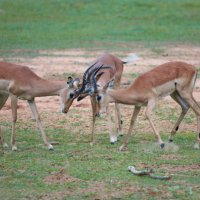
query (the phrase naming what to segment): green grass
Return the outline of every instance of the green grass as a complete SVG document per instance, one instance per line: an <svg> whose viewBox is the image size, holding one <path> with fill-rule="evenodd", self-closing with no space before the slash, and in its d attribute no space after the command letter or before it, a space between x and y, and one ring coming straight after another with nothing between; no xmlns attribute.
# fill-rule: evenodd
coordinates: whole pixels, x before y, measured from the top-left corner
<svg viewBox="0 0 200 200"><path fill-rule="evenodd" d="M185 42L200 44L200 11L200 2L197 0L181 0L183 1L176 0L158 1L150 0L146 1L136 0L109 0L111 1L103 0L98 1L88 0L81 1L79 0L34 0L16 0L14 1L0 0L0 49L4 51L14 49L52 49L75 48L83 48L132 48L132 42L141 42L147 45L152 44L155 46L155 42Z"/></svg>
<svg viewBox="0 0 200 200"><path fill-rule="evenodd" d="M68 199L72 200L77 199L136 199L140 198L145 199L198 199L200 194L199 189L199 151L192 149L195 137L193 133L181 131L175 136L175 144L179 147L175 149L162 150L154 144L155 139L152 133L148 135L148 131L144 134L137 130L136 135L131 137L129 145L129 150L125 152L119 152L118 149L123 140L122 136L116 145L110 145L108 141L108 134L103 132L95 136L97 143L92 147L88 144L89 134L81 134L72 132L69 126L69 130L59 129L47 129L48 133L52 140L60 141L60 144L56 146L54 151L48 151L44 146L40 144L41 139L38 135L37 129L18 129L17 136L18 152L13 152L9 149L4 150L4 155L0 155L0 199ZM172 180L166 181L154 180L148 177L141 177L132 175L127 169L132 164L140 169L147 167L153 168L159 174L164 174L168 173L172 175ZM166 132L161 134L166 142L168 135ZM61 179L64 177L70 177L70 179Z"/></svg>

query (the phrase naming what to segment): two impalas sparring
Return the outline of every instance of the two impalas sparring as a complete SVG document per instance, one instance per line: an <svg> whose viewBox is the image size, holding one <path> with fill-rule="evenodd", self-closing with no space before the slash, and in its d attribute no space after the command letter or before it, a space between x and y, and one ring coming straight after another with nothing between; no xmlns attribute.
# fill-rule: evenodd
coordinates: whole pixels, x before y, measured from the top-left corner
<svg viewBox="0 0 200 200"><path fill-rule="evenodd" d="M14 137L15 129L15 125L17 118L17 98L27 100L42 136L44 143L50 149L54 148L48 141L44 130L42 126L34 99L35 97L59 95L61 98L61 109L63 113L67 113L75 98L79 101L88 96L90 97L92 108L91 145L94 141L94 132L96 117L100 114L106 112L108 117L110 140L111 143L116 143L118 135L122 134L121 116L119 108L119 104L135 105L135 108L132 115L129 129L123 144L120 148L122 150L126 147L137 117L142 106L146 106L146 116L162 149L164 144L159 133L154 124L152 117L153 109L158 98L170 95L181 107L182 111L171 133L169 140L171 143L173 140L173 136L178 129L179 125L190 107L193 109L197 117L197 132L195 148L199 148L200 138L200 109L192 94L197 74L195 67L189 64L182 62L169 62L159 66L137 77L129 87L125 88L120 88L120 84L125 63L132 62L138 57L133 55L127 61L123 61L115 56L109 54L105 54L99 58L87 69L83 75L82 81L78 78L69 77L67 83L64 81L52 81L46 80L38 76L27 67L12 64L4 62L0 62L0 110L10 95L11 99L11 106L13 119L11 137L11 143L13 151L17 149ZM109 103L115 102L115 121L113 122L110 111Z"/></svg>
<svg viewBox="0 0 200 200"><path fill-rule="evenodd" d="M110 70L110 67L102 67L100 74L98 74L99 80L103 86L109 81L113 78L115 78L115 85L119 86L123 69L123 61L112 55L106 54L98 59L92 66L88 68L84 74L83 78L83 82L81 85L79 78L72 79L70 76L67 81L54 81L46 80L42 78L37 75L32 71L28 67L5 62L0 62L0 109L3 107L9 96L10 96L11 100L12 120L11 141L12 150L17 150L17 147L15 143L15 127L17 119L17 103L18 99L28 100L27 101L31 109L33 116L36 121L39 130L42 136L43 141L50 151L54 148L49 142L46 135L41 123L40 117L35 103L35 97L50 96L56 95L61 97L61 109L63 113L66 113L70 107L74 99L83 93L85 94L87 84L86 83L86 79L90 78L89 72L93 72L96 68L96 64L106 64L110 66L113 66L113 70ZM95 99L91 98L93 113L92 138L93 138L94 126L95 120L96 106ZM120 116L117 104L116 107L119 125L118 129L119 133L121 131ZM112 132L111 134L111 140L117 140L112 138ZM107 68L107 71L102 71ZM103 77L103 81L101 81Z"/></svg>

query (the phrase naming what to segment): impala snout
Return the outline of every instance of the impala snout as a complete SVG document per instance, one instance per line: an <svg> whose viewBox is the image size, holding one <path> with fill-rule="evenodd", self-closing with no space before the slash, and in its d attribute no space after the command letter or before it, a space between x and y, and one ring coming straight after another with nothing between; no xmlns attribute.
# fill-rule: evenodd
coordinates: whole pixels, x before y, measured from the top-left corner
<svg viewBox="0 0 200 200"><path fill-rule="evenodd" d="M71 106L73 102L73 100L69 99L71 100L69 100L66 102L62 104L61 108L61 112L67 114L69 110L69 109Z"/></svg>
<svg viewBox="0 0 200 200"><path fill-rule="evenodd" d="M69 110L69 108L62 108L61 111L62 113L67 114Z"/></svg>
<svg viewBox="0 0 200 200"><path fill-rule="evenodd" d="M99 111L99 115L105 115L106 113L106 109L102 109L102 107Z"/></svg>

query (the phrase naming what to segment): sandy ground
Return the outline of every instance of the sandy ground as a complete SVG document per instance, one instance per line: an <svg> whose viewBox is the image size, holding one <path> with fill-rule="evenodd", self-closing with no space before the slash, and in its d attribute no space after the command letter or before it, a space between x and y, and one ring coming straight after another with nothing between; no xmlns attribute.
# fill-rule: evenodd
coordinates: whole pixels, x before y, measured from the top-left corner
<svg viewBox="0 0 200 200"><path fill-rule="evenodd" d="M38 57L23 57L1 58L0 59L19 64L28 66L37 74L47 79L65 79L69 75L75 75L81 77L82 74L92 61L105 52L96 50L94 51L88 51L81 49L68 49L70 50L56 51L38 51ZM200 61L199 57L200 53L200 47L188 45L170 45L166 47L151 48L137 47L131 51L117 51L109 52L123 59L130 53L136 53L141 58L134 63L125 66L124 71L124 75L122 79L122 83L128 82L133 82L129 75L130 74L140 74L160 64L170 61L174 61L178 60L187 62L196 66L197 68L200 67ZM77 114L74 118L73 112L70 112L66 115L60 113L60 99L56 96L51 97L44 97L36 98L36 102L42 119L45 126L63 127L67 127L68 120L72 118L77 121ZM24 122L24 127L32 126L25 123L32 118L30 110L26 102L19 99L18 119ZM75 108L82 115L81 109L86 111L91 110L90 106L90 102L88 98L80 102L74 101L71 109ZM10 101L8 100L0 113L0 119L6 121L11 121ZM200 81L198 78L196 84L194 91L194 95L198 102L200 94ZM171 106L175 106L175 103L168 96L164 100L165 103ZM67 120L62 126L55 123L59 120ZM87 112L89 120L91 112Z"/></svg>

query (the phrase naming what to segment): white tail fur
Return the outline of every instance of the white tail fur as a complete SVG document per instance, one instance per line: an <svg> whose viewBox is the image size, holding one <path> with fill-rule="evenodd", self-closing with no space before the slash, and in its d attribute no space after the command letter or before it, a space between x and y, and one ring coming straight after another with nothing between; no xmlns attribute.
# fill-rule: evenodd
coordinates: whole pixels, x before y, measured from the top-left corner
<svg viewBox="0 0 200 200"><path fill-rule="evenodd" d="M139 57L137 54L131 53L127 56L127 57L122 60L127 63L127 64L132 63L140 58Z"/></svg>

